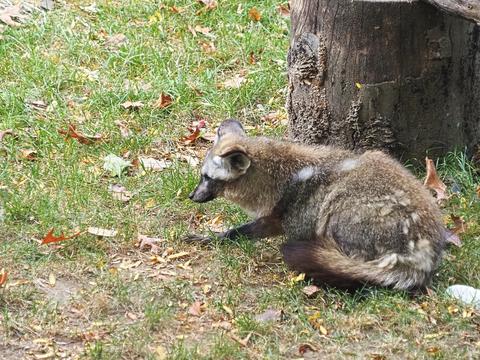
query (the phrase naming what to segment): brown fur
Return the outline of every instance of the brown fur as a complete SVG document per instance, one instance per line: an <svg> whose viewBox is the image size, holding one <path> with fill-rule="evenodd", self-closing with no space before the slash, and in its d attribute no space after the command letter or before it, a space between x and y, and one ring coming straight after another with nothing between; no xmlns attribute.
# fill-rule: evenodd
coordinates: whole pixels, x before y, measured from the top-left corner
<svg viewBox="0 0 480 360"><path fill-rule="evenodd" d="M288 241L283 247L284 260L293 268L321 281L341 287L349 287L359 283L371 283L403 289L419 288L426 285L440 260L445 241L445 232L442 224L440 212L430 194L414 176L394 159L379 151L368 151L360 155L346 150L322 146L314 147L259 137L255 138L246 137L240 124L230 120L220 127L219 138L207 156L202 172L215 180L217 175L224 180L217 182L214 197L221 196L236 203L258 220L220 235L230 239L240 235L259 238L282 233L286 235Z"/></svg>

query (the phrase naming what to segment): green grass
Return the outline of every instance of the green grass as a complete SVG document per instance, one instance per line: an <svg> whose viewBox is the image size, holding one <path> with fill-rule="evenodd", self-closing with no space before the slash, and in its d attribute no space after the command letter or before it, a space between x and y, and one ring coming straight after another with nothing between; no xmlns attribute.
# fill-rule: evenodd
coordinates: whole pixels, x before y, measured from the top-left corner
<svg viewBox="0 0 480 360"><path fill-rule="evenodd" d="M187 197L197 181L198 169L176 158L177 153L202 157L208 145L183 146L180 140L193 120L206 119L210 132L226 117L237 117L248 126L249 133L284 136L286 126L261 119L273 111L283 112L287 84L285 59L288 47L288 21L276 9L282 1L220 1L216 9L205 12L197 1L104 1L97 1L97 14L81 10L91 2L71 1L56 5L56 10L44 14L34 13L24 27L4 29L0 43L0 131L11 128L16 136L6 136L0 147L0 202L5 210L5 219L0 224L0 266L9 272L8 288L0 289L0 355L8 360L49 354L87 359L160 359L159 346L172 359L194 359L297 358L301 344L309 343L317 349L319 358L434 358L443 359L479 357L478 313L442 295L449 284L462 283L480 287L480 274L478 175L462 153L453 153L439 163L439 172L455 192L444 213L463 216L469 225L462 248L450 248L433 286L434 295L412 298L402 293L373 288L353 295L327 288L311 299L302 294L303 282L293 283L294 274L286 270L278 251L279 238L252 245L247 240L205 248L182 243L180 238L189 231L201 232L218 214L226 227L244 222L247 218L239 209L221 200L201 206L191 203ZM139 170L113 179L103 168L103 158L110 153L122 156L128 151L130 161L141 155L158 158L170 157L173 165L159 173ZM70 235L91 226L117 229L117 236L100 238L83 232L79 237L56 245L38 245L50 229ZM159 245L159 258L185 251L187 256L163 262L135 246L138 233L165 239ZM104 140L88 146L65 138L57 130L66 128L72 122L86 134L102 133ZM284 311L282 322L258 323L254 316L270 308ZM134 194L127 204L114 199L108 189L111 184L121 184ZM124 34L129 40L117 49L106 47L105 35ZM173 96L175 102L164 110L152 106L162 92ZM237 74L244 74L246 80L239 89L223 88L223 83ZM127 111L120 105L128 100L145 104L139 111ZM123 139L115 122L124 121L134 135ZM246 13L254 5L263 16L259 22L252 21ZM45 110L33 110L27 103L42 99L49 107ZM192 315L189 309L195 301L203 303L201 316ZM188 28L209 27L210 33L193 35ZM22 158L22 150L36 150L34 161ZM328 331L324 336L312 323L312 315ZM215 52L205 52L201 45L214 42ZM170 11L173 5L184 10L181 14ZM246 346L239 343L251 334Z"/></svg>

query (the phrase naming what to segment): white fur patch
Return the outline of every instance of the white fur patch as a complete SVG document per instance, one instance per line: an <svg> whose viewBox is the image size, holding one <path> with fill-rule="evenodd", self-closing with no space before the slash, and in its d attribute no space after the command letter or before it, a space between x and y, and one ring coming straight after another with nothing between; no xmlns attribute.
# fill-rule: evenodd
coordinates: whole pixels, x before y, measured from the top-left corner
<svg viewBox="0 0 480 360"><path fill-rule="evenodd" d="M300 181L305 181L309 179L314 175L314 171L313 167L309 166L303 168L296 173L296 179L298 179Z"/></svg>
<svg viewBox="0 0 480 360"><path fill-rule="evenodd" d="M340 171L350 171L354 169L359 166L359 161L356 159L346 159L340 163L339 168Z"/></svg>

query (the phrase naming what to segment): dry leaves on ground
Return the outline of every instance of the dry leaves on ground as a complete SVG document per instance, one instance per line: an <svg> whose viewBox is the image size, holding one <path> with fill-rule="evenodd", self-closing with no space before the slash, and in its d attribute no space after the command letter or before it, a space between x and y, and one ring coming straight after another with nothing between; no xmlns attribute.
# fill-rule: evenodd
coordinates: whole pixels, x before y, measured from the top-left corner
<svg viewBox="0 0 480 360"><path fill-rule="evenodd" d="M113 237L117 235L117 231L113 229L107 229L95 227L88 227L87 232L87 233L101 237Z"/></svg>
<svg viewBox="0 0 480 360"><path fill-rule="evenodd" d="M18 27L22 25L20 21L26 18L28 16L23 15L21 12L21 6L19 5L12 5L6 7L2 9L0 9L0 21L4 23L9 26L16 27Z"/></svg>
<svg viewBox="0 0 480 360"><path fill-rule="evenodd" d="M237 89L241 87L242 85L246 80L245 76L242 74L235 74L232 78L228 79L221 84L223 88L230 89Z"/></svg>
<svg viewBox="0 0 480 360"><path fill-rule="evenodd" d="M0 143L2 142L4 137L7 135L14 135L14 133L12 129L6 129L8 130L0 131Z"/></svg>
<svg viewBox="0 0 480 360"><path fill-rule="evenodd" d="M453 228L447 230L448 233L447 242L459 247L463 246L460 238L459 235L466 232L467 228L467 225L465 221L459 216L458 216L451 214L450 217L453 222L454 226Z"/></svg>
<svg viewBox="0 0 480 360"><path fill-rule="evenodd" d="M107 36L105 42L105 46L111 49L117 49L121 47L122 45L126 44L128 40L126 36L125 35L120 33L121 34L110 35L112 36Z"/></svg>
<svg viewBox="0 0 480 360"><path fill-rule="evenodd" d="M123 186L118 184L114 184L109 186L109 190L112 194L112 197L116 200L124 202L128 202L132 197L134 195Z"/></svg>
<svg viewBox="0 0 480 360"><path fill-rule="evenodd" d="M2 287L6 284L8 277L8 273L3 267L0 272L0 287Z"/></svg>
<svg viewBox="0 0 480 360"><path fill-rule="evenodd" d="M43 239L42 238L41 244L45 244L58 242L67 240L72 239L77 237L82 233L79 231L70 236L65 236L63 232L58 236L53 235L54 231L53 227Z"/></svg>
<svg viewBox="0 0 480 360"><path fill-rule="evenodd" d="M143 102L139 101L127 101L121 104L121 105L124 109L129 110L138 110L144 106Z"/></svg>
<svg viewBox="0 0 480 360"><path fill-rule="evenodd" d="M98 133L94 135L87 135L77 131L76 126L73 124L69 124L67 130L65 130L59 129L58 132L63 135L65 135L65 139L69 139L71 138L76 140L80 143L86 145L92 144L99 141L103 139L102 135Z"/></svg>
<svg viewBox="0 0 480 360"><path fill-rule="evenodd" d="M251 20L259 22L262 16L260 12L254 7L248 11L248 15Z"/></svg>
<svg viewBox="0 0 480 360"><path fill-rule="evenodd" d="M166 241L165 240L165 239L153 237L149 237L145 235L139 234L138 233L137 244L140 250L144 249L145 247L149 247L151 252L156 253L158 253L160 249L159 248L158 243Z"/></svg>
<svg viewBox="0 0 480 360"><path fill-rule="evenodd" d="M159 97L155 103L154 102L154 107L157 108L161 109L165 108L169 106L173 103L173 97L167 94L161 93Z"/></svg>
<svg viewBox="0 0 480 360"><path fill-rule="evenodd" d="M434 191L436 194L437 201L441 201L447 199L448 199L447 192L447 187L438 176L433 160L426 157L426 169L427 173L425 178L424 185L428 188Z"/></svg>
<svg viewBox="0 0 480 360"><path fill-rule="evenodd" d="M193 144L200 136L201 138L201 129L205 128L206 124L205 120L201 120L193 127L189 127L188 129L190 132L190 134L181 138L181 141L185 144Z"/></svg>

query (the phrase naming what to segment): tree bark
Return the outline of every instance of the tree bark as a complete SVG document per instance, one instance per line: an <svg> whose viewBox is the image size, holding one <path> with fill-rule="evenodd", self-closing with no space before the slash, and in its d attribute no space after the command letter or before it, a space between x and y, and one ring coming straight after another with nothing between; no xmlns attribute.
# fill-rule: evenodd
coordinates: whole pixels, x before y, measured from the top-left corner
<svg viewBox="0 0 480 360"><path fill-rule="evenodd" d="M479 140L480 130L480 28L470 21L442 12L424 2L364 2L345 0L292 0L291 42L288 56L289 76L289 91L287 101L289 116L289 135L294 140L310 143L339 145L351 149L383 148L401 158L414 158L423 159L426 153L436 156L458 147L473 150Z"/></svg>
<svg viewBox="0 0 480 360"><path fill-rule="evenodd" d="M443 10L457 15L470 20L480 23L480 0L423 0Z"/></svg>

